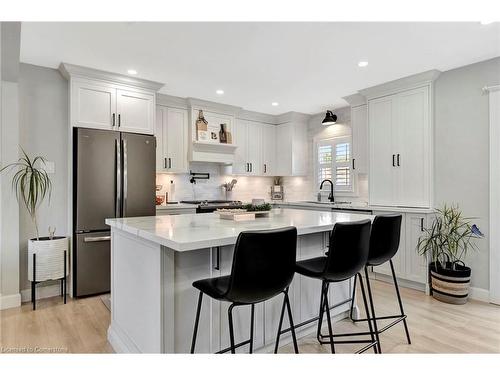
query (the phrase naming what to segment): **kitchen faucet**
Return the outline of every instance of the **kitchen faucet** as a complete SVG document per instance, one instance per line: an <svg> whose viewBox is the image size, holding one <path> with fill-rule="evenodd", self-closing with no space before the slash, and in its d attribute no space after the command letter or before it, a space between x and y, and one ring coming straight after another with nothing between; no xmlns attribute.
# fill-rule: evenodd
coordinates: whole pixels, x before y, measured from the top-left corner
<svg viewBox="0 0 500 375"><path fill-rule="evenodd" d="M329 179L326 179L322 181L320 185L320 191L322 188L324 183L326 182L330 183L331 187L331 189L330 193L328 197L328 200L332 203L336 202L335 201L334 196L334 186L333 182Z"/></svg>

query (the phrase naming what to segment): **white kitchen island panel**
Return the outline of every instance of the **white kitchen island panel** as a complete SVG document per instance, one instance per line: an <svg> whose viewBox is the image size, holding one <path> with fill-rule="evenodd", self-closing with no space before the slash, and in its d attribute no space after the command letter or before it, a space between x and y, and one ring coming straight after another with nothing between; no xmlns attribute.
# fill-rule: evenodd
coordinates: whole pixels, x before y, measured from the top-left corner
<svg viewBox="0 0 500 375"><path fill-rule="evenodd" d="M324 254L328 241L328 234L336 222L355 221L373 217L365 215L283 209L276 209L269 217L249 222L235 222L219 219L216 214L197 214L174 217L153 217L112 219L106 220L112 229L112 317L107 336L116 352L148 353L189 353L199 292L191 285L194 280L230 274L235 241L239 233L244 230L270 229L292 225L297 227L299 235L297 243L297 259L306 259ZM227 303L216 301L204 295L196 345L196 353L213 353L229 346ZM271 351L275 340L282 300L282 295L255 306L254 351ZM290 288L290 297L295 324L316 317L319 308L320 282L296 275ZM345 302L332 311L337 320L345 317L349 307L348 299L352 293L350 280L340 284L332 284L330 291L330 305ZM236 343L249 339L250 317L250 306L238 306L233 309ZM314 331L316 323L312 322L296 331L299 338ZM281 344L286 344L289 338L289 334L282 336ZM249 349L248 345L238 348L237 352L245 352ZM285 315L284 328L288 327L288 320ZM176 249L164 245L175 243ZM191 236L185 235L191 227ZM211 244L204 247L199 244Z"/></svg>

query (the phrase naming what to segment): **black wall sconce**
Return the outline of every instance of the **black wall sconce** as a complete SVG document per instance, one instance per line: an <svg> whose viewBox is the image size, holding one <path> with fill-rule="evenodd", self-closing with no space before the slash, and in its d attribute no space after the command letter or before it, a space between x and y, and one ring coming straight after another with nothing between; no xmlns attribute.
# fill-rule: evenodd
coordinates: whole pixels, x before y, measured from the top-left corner
<svg viewBox="0 0 500 375"><path fill-rule="evenodd" d="M322 125L326 126L336 124L337 118L337 117L332 111L328 110L327 109L326 115L322 122Z"/></svg>

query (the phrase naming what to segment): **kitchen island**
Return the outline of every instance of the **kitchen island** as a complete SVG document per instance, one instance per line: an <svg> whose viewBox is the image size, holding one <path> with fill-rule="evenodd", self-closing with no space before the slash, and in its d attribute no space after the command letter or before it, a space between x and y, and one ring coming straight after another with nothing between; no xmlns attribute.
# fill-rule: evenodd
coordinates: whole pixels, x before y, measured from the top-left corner
<svg viewBox="0 0 500 375"><path fill-rule="evenodd" d="M373 216L359 214L288 209L273 209L269 216L241 222L220 219L216 213L130 218L107 219L106 223L111 226L111 322L108 332L108 339L115 351L130 353L189 353L192 335L198 292L191 284L195 280L229 274L235 242L240 231L274 229L294 225L298 230L297 261L322 255L327 247L329 234L335 223L362 220ZM201 312L196 349L196 353L213 353L229 346L227 314L228 303L216 301L210 298L204 298ZM295 275L289 292L295 324L314 318L318 315L321 286L320 281ZM282 294L256 306L254 347L257 352L270 351L276 335L282 301ZM332 313L336 320L344 318L349 309L352 279L342 283L332 284L330 290L330 302L333 308ZM236 342L248 340L250 327L250 306L241 306L233 310ZM315 331L315 326L314 321L297 330L298 338ZM283 335L281 342L284 346L289 340L288 335ZM246 345L237 350L242 353L249 349ZM289 324L285 319L284 328Z"/></svg>

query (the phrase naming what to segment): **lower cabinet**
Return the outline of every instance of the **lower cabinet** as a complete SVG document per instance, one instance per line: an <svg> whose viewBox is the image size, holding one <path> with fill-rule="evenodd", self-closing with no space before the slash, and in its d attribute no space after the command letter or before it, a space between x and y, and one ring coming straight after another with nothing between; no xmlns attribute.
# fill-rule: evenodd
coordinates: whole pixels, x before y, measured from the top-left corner
<svg viewBox="0 0 500 375"><path fill-rule="evenodd" d="M430 214L420 213L402 213L402 217L400 244L399 250L392 260L397 278L422 284L426 284L427 280L427 261L426 257L419 255L417 251L418 240L423 233L423 228L425 228L429 219ZM389 261L372 269L375 274L392 276ZM380 215L387 214L387 211L374 211L372 215Z"/></svg>

